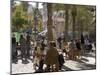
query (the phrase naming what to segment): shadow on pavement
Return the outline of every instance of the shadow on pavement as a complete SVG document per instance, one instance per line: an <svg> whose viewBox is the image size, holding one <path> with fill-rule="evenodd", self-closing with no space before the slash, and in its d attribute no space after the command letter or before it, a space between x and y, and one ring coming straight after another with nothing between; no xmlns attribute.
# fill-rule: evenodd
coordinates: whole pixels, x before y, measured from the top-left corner
<svg viewBox="0 0 100 75"><path fill-rule="evenodd" d="M88 62L90 60L83 58L80 59L86 62Z"/></svg>
<svg viewBox="0 0 100 75"><path fill-rule="evenodd" d="M83 55L86 57L90 57L95 58L95 55L93 54L88 54L90 53Z"/></svg>
<svg viewBox="0 0 100 75"><path fill-rule="evenodd" d="M65 71L73 71L75 70L71 69L64 65L63 68Z"/></svg>
<svg viewBox="0 0 100 75"><path fill-rule="evenodd" d="M96 69L96 65L92 64L83 64L79 66L76 67L81 68L81 70L89 70Z"/></svg>

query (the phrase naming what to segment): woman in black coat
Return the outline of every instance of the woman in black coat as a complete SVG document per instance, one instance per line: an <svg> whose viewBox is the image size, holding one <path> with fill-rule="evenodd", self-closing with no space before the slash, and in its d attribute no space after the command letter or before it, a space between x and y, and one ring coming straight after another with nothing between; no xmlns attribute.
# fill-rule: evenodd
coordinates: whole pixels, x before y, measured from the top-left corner
<svg viewBox="0 0 100 75"><path fill-rule="evenodd" d="M59 54L59 69L60 71L65 61L64 60L63 54Z"/></svg>

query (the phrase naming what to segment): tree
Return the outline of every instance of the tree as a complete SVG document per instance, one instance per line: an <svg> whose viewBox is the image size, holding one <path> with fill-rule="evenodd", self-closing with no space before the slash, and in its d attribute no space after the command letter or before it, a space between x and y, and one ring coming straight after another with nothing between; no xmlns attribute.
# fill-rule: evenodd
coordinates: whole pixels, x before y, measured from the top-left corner
<svg viewBox="0 0 100 75"><path fill-rule="evenodd" d="M86 32L90 32L91 28L93 28L92 24L91 26L91 22L93 19L93 15L91 11L91 6L76 6L77 8L77 15L78 13L77 18L77 22L78 28L75 30L78 30L79 34L78 32L79 38L81 34L85 31Z"/></svg>
<svg viewBox="0 0 100 75"><path fill-rule="evenodd" d="M73 29L72 27L73 31L73 39L75 39L75 29L76 21L77 9L75 5L73 5L72 8L72 13L73 25Z"/></svg>
<svg viewBox="0 0 100 75"><path fill-rule="evenodd" d="M52 26L53 28L52 23L53 25L52 20L52 4L50 3L48 3L47 6L48 18L47 23L47 27L48 33L47 31L48 41L53 41L53 35Z"/></svg>
<svg viewBox="0 0 100 75"><path fill-rule="evenodd" d="M28 8L29 5L27 1L22 1L21 4L23 8L23 12L24 10L25 12L29 9Z"/></svg>
<svg viewBox="0 0 100 75"><path fill-rule="evenodd" d="M65 10L66 6L65 8L64 4L58 4L54 3L56 4L52 4L52 8L53 6L52 11L57 11L58 12L60 10Z"/></svg>
<svg viewBox="0 0 100 75"><path fill-rule="evenodd" d="M14 8L14 10L12 10L12 31L20 31L20 30L25 28L27 25L28 24L26 12L24 11L23 10L24 7L21 5L16 5Z"/></svg>
<svg viewBox="0 0 100 75"><path fill-rule="evenodd" d="M69 16L68 11L69 13L69 5L66 5L65 3L65 37L66 41L65 39L66 43L68 40L68 29L69 23L68 25Z"/></svg>

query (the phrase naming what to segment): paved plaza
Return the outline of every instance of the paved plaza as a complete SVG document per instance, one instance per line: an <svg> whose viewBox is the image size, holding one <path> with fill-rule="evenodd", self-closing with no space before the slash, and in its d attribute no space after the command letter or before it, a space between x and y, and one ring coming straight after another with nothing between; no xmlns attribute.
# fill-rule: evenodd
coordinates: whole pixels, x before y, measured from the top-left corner
<svg viewBox="0 0 100 75"><path fill-rule="evenodd" d="M63 67L61 71L70 71L83 70L89 70L96 69L96 65L94 64L96 64L95 59L95 53L91 52L92 53L89 53L84 56L82 56L81 60L74 61L70 60L65 60L64 66ZM13 63L12 66L12 74L16 74L25 73L33 73L36 71L33 69L33 65L32 60L27 60L30 62L27 64L22 64L22 60L18 60L18 63L16 64Z"/></svg>

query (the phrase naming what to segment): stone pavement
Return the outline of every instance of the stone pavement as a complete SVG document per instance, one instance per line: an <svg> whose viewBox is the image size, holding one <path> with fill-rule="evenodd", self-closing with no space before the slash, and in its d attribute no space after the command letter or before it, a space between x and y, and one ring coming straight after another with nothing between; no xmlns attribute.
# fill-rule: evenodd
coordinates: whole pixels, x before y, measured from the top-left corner
<svg viewBox="0 0 100 75"><path fill-rule="evenodd" d="M96 69L96 66L95 57L94 53L88 53L90 54L86 54L84 57L83 55L81 61L78 61L66 60L63 67L61 71L70 71L83 70L87 70ZM28 64L22 64L22 60L18 60L18 63L16 64L13 63L12 66L12 74L26 73L33 73L36 71L34 70L33 69L33 64L31 60L30 59Z"/></svg>

